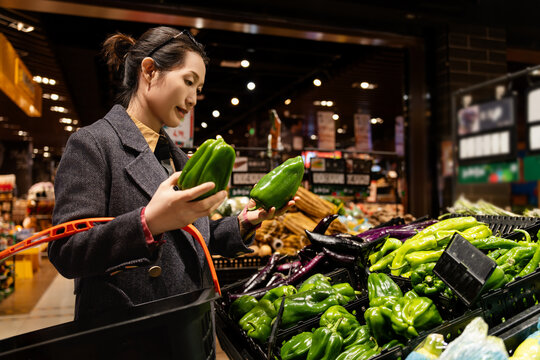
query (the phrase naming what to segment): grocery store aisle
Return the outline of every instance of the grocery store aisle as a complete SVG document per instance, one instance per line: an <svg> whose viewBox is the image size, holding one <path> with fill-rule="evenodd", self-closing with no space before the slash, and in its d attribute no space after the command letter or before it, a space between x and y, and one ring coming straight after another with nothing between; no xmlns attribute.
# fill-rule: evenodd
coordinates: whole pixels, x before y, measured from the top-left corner
<svg viewBox="0 0 540 360"><path fill-rule="evenodd" d="M73 291L73 281L56 274L49 286L32 309L27 313L17 313L12 315L6 314L0 316L0 339L6 338L28 332L47 327L71 321L73 317L75 298ZM16 283L16 291L7 299L17 303L17 289ZM40 276L38 272L35 276Z"/></svg>

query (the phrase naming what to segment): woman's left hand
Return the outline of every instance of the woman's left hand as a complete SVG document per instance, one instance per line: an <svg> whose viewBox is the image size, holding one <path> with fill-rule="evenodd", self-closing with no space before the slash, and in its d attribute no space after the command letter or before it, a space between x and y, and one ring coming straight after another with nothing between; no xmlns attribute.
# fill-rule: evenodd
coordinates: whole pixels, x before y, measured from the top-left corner
<svg viewBox="0 0 540 360"><path fill-rule="evenodd" d="M268 211L262 208L258 208L254 210L247 210L250 209L256 208L256 203L254 199L250 199L246 207L239 216L240 223L248 221L252 226L257 226L265 220L269 220L281 215L282 215L292 208L295 204L295 201L300 198L296 196L291 200L284 206L280 209L276 209L275 207L271 207Z"/></svg>

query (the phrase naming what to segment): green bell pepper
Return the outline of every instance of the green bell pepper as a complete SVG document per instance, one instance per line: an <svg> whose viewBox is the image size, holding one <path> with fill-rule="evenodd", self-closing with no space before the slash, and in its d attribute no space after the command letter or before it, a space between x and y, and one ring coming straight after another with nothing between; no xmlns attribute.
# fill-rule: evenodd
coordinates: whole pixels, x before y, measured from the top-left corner
<svg viewBox="0 0 540 360"><path fill-rule="evenodd" d="M331 286L334 289L344 297L347 301L347 302L350 301L356 297L356 296L361 294L361 291L357 291L352 287L350 283L339 283Z"/></svg>
<svg viewBox="0 0 540 360"><path fill-rule="evenodd" d="M380 347L381 351L382 351L393 348L393 347L397 346L404 347L404 344L398 340L397 339L393 339L382 346Z"/></svg>
<svg viewBox="0 0 540 360"><path fill-rule="evenodd" d="M230 306L229 309L229 315L233 320L237 321L252 309L258 304L258 300L254 297L249 295L245 295L235 300Z"/></svg>
<svg viewBox="0 0 540 360"><path fill-rule="evenodd" d="M379 297L388 296L393 296L400 297L404 295L398 285L386 274L382 273L371 273L368 277L367 283L369 300L371 305L372 300Z"/></svg>
<svg viewBox="0 0 540 360"><path fill-rule="evenodd" d="M272 302L274 302L278 299L284 296L286 296L294 294L298 291L296 289L293 285L283 285L272 289L267 292L266 293L261 299L262 300L266 299Z"/></svg>
<svg viewBox="0 0 540 360"><path fill-rule="evenodd" d="M326 310L323 314L320 319L319 324L322 328L324 326L329 327L333 326L337 321L341 322L337 330L344 339L356 328L360 326L360 324L354 315L347 311L343 306L339 305L333 305Z"/></svg>
<svg viewBox="0 0 540 360"><path fill-rule="evenodd" d="M389 341L395 337L395 333L383 313L383 309L387 309L382 306L374 306L368 308L364 313L364 318L368 326L371 333L378 343L383 343Z"/></svg>
<svg viewBox="0 0 540 360"><path fill-rule="evenodd" d="M490 276L487 280L482 289L482 292L485 292L491 289L496 289L500 287L505 284L505 274L502 268L498 266L493 270L493 271Z"/></svg>
<svg viewBox="0 0 540 360"><path fill-rule="evenodd" d="M277 316L277 312L273 304L268 300L260 300L256 306L249 311L240 319L238 323L242 329L246 331L250 328L249 323L256 323L257 319L261 317L266 316L273 318Z"/></svg>
<svg viewBox="0 0 540 360"><path fill-rule="evenodd" d="M303 282L302 283L298 289L298 293L306 291L316 287L317 284L319 288L324 287L331 287L331 286L330 282L331 278L327 277L320 273L317 273L311 276ZM329 286L324 286L324 285L328 285Z"/></svg>
<svg viewBox="0 0 540 360"><path fill-rule="evenodd" d="M248 336L257 340L262 343L265 343L269 337L271 333L271 328L272 318L268 316L264 315L254 320L248 322L244 329L246 331Z"/></svg>
<svg viewBox="0 0 540 360"><path fill-rule="evenodd" d="M285 297L285 302L282 317L282 327L286 327L295 323L315 316L325 311L330 307L334 305L341 305L347 303L343 297L343 296L330 287L329 289L319 289L315 288Z"/></svg>
<svg viewBox="0 0 540 360"><path fill-rule="evenodd" d="M353 346L343 352L338 356L336 360L363 360L368 359L381 352L377 347L373 348L368 344L359 344L354 346Z"/></svg>
<svg viewBox="0 0 540 360"><path fill-rule="evenodd" d="M394 331L399 334L407 338L412 338L418 336L418 331L427 330L442 323L442 319L436 307L433 303L431 299L424 297L417 297L415 298L402 298L395 304L390 315L391 324ZM383 307L383 314L385 314L385 310Z"/></svg>
<svg viewBox="0 0 540 360"><path fill-rule="evenodd" d="M365 344L367 343L371 348L377 345L371 338L371 334L368 325L361 325L355 328L348 336L344 338L343 343L343 349L346 350L355 345Z"/></svg>
<svg viewBox="0 0 540 360"><path fill-rule="evenodd" d="M258 207L268 210L272 207L279 209L283 207L296 193L302 181L304 173L304 165L301 155L287 160L262 177L252 189L250 192L250 198L254 199Z"/></svg>
<svg viewBox="0 0 540 360"><path fill-rule="evenodd" d="M312 345L307 356L307 360L335 360L341 352L343 341L342 337L337 330L338 326L340 325L340 321L337 321L331 328L325 327L319 327L313 332Z"/></svg>
<svg viewBox="0 0 540 360"><path fill-rule="evenodd" d="M313 332L303 332L296 335L286 342L284 342L281 348L280 354L282 360L290 360L305 359L312 344Z"/></svg>
<svg viewBox="0 0 540 360"><path fill-rule="evenodd" d="M215 182L215 187L211 190L197 198L196 201L212 195L222 190L226 189L231 175L236 155L235 150L220 137L216 139L208 139L202 144L186 163L178 180L177 184L180 189L185 190L207 182Z"/></svg>
<svg viewBox="0 0 540 360"><path fill-rule="evenodd" d="M423 295L428 295L444 291L446 284L432 272L436 264L434 261L430 263L420 265L414 269L412 273L410 278L413 288L418 294Z"/></svg>
<svg viewBox="0 0 540 360"><path fill-rule="evenodd" d="M405 255L405 259L413 269L422 264L439 261L438 260L444 251L444 248L439 250L421 251L416 251Z"/></svg>

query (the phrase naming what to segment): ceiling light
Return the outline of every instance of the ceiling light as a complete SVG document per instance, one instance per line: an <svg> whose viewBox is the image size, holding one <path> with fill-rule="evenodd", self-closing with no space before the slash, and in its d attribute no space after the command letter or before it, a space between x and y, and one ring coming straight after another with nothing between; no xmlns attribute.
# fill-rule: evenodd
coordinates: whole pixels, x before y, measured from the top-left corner
<svg viewBox="0 0 540 360"><path fill-rule="evenodd" d="M311 140L317 140L317 135L314 134L310 136Z"/></svg>
<svg viewBox="0 0 540 360"><path fill-rule="evenodd" d="M235 97L231 99L231 104L235 106L239 104L239 99Z"/></svg>
<svg viewBox="0 0 540 360"><path fill-rule="evenodd" d="M206 122L202 122L201 125L202 128L207 128L207 126L208 126Z"/></svg>
<svg viewBox="0 0 540 360"><path fill-rule="evenodd" d="M41 83L41 77L36 75L36 76L33 77L33 80L38 83Z"/></svg>
<svg viewBox="0 0 540 360"><path fill-rule="evenodd" d="M334 105L333 102L334 101L326 101L326 106L330 107Z"/></svg>
<svg viewBox="0 0 540 360"><path fill-rule="evenodd" d="M20 130L20 131L17 132L17 135L20 136L26 136L29 134L25 131Z"/></svg>
<svg viewBox="0 0 540 360"><path fill-rule="evenodd" d="M323 106L327 106L327 102L324 100L322 101L320 101L320 105Z"/></svg>
<svg viewBox="0 0 540 360"><path fill-rule="evenodd" d="M228 132L228 134L232 135L234 133L233 129L229 129Z"/></svg>
<svg viewBox="0 0 540 360"><path fill-rule="evenodd" d="M335 114L332 115L332 119L334 120L338 120L339 119L339 115L335 113Z"/></svg>
<svg viewBox="0 0 540 360"><path fill-rule="evenodd" d="M240 68L241 64L241 62L239 61L221 60L220 65L221 67L236 68Z"/></svg>
<svg viewBox="0 0 540 360"><path fill-rule="evenodd" d="M314 79L313 82L314 85L318 87L322 85L322 83L320 79Z"/></svg>
<svg viewBox="0 0 540 360"><path fill-rule="evenodd" d="M37 75L33 77L33 80L37 83L41 83L51 85L55 85L56 83L57 82L53 79L48 78L46 77L42 77L38 75Z"/></svg>
<svg viewBox="0 0 540 360"><path fill-rule="evenodd" d="M33 31L35 28L33 26L25 24L26 23L20 22L11 22L8 26L16 29L19 31L27 33Z"/></svg>
<svg viewBox="0 0 540 360"><path fill-rule="evenodd" d="M70 118L60 118L59 121L60 123L65 124L72 124L73 120Z"/></svg>
<svg viewBox="0 0 540 360"><path fill-rule="evenodd" d="M337 131L337 133L341 134L345 133L344 132L343 128L338 128Z"/></svg>
<svg viewBox="0 0 540 360"><path fill-rule="evenodd" d="M56 83L57 82L53 79L49 79L49 85L55 85Z"/></svg>
<svg viewBox="0 0 540 360"><path fill-rule="evenodd" d="M63 113L67 113L68 111L65 107L59 106L51 106L50 109L51 111Z"/></svg>
<svg viewBox="0 0 540 360"><path fill-rule="evenodd" d="M291 99L286 99L284 102L285 105L290 105L292 101Z"/></svg>
<svg viewBox="0 0 540 360"><path fill-rule="evenodd" d="M375 118L371 118L371 122L372 124L376 124L377 123L377 119Z"/></svg>
<svg viewBox="0 0 540 360"><path fill-rule="evenodd" d="M254 82L249 82L247 85L248 90L254 90L256 86Z"/></svg>
<svg viewBox="0 0 540 360"><path fill-rule="evenodd" d="M214 110L212 113L212 115L214 118L218 118L220 116L220 112L218 110Z"/></svg>
<svg viewBox="0 0 540 360"><path fill-rule="evenodd" d="M43 77L41 81L43 84L47 84L49 83L49 79L47 77Z"/></svg>
<svg viewBox="0 0 540 360"><path fill-rule="evenodd" d="M247 60L245 59L241 61L240 64L243 68L246 68L250 66L250 62Z"/></svg>
<svg viewBox="0 0 540 360"><path fill-rule="evenodd" d="M48 146L44 146L43 150L45 151L49 151L49 147Z"/></svg>
<svg viewBox="0 0 540 360"><path fill-rule="evenodd" d="M34 154L36 154L40 151L36 148L34 148L33 151Z"/></svg>
<svg viewBox="0 0 540 360"><path fill-rule="evenodd" d="M321 106L321 101L315 100L313 103L314 106Z"/></svg>
<svg viewBox="0 0 540 360"><path fill-rule="evenodd" d="M71 132L72 130L73 132L73 127L70 125L66 126L65 125L64 130Z"/></svg>
<svg viewBox="0 0 540 360"><path fill-rule="evenodd" d="M361 88L364 89L368 89L370 84L367 82L361 82L360 85Z"/></svg>
<svg viewBox="0 0 540 360"><path fill-rule="evenodd" d="M50 157L50 153L48 152L44 152L43 155L43 157L47 158Z"/></svg>
<svg viewBox="0 0 540 360"><path fill-rule="evenodd" d="M59 95L57 94L51 94L50 97L50 99L55 101L59 100Z"/></svg>
<svg viewBox="0 0 540 360"><path fill-rule="evenodd" d="M79 124L78 123L78 120L73 120L72 124L75 125Z"/></svg>

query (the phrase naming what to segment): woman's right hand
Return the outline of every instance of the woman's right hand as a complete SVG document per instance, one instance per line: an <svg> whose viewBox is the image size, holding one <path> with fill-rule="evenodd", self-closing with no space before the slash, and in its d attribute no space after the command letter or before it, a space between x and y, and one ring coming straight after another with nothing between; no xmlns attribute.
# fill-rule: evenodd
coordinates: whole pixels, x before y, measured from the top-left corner
<svg viewBox="0 0 540 360"><path fill-rule="evenodd" d="M145 214L147 225L153 236L172 230L180 229L192 223L197 219L205 216L209 216L225 199L227 194L224 190L206 198L198 201L192 201L215 187L214 182L208 182L186 190L174 190L181 172L174 172L168 179L161 183L150 201L146 207Z"/></svg>

